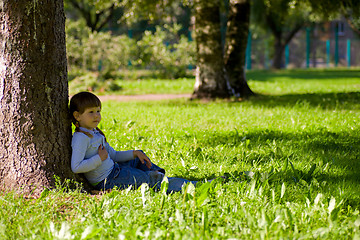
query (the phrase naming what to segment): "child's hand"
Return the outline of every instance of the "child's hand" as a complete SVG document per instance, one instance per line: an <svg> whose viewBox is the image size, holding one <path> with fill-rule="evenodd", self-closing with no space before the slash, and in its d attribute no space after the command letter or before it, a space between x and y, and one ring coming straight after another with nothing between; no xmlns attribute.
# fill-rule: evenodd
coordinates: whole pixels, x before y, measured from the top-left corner
<svg viewBox="0 0 360 240"><path fill-rule="evenodd" d="M133 153L134 157L138 157L142 164L144 164L146 161L146 166L150 169L152 165L151 161L150 160L142 151L134 150Z"/></svg>
<svg viewBox="0 0 360 240"><path fill-rule="evenodd" d="M104 146L102 145L100 145L98 149L98 153L102 161L106 160L108 158L108 154Z"/></svg>

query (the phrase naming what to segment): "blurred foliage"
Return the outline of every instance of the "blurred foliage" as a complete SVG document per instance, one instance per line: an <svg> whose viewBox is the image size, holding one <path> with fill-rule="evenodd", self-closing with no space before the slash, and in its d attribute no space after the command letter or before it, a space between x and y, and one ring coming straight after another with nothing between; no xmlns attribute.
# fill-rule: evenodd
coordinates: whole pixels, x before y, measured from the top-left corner
<svg viewBox="0 0 360 240"><path fill-rule="evenodd" d="M351 15L355 20L360 18L360 1L358 0L341 0L343 1L335 0L316 0L318 1L307 0L306 2L310 5L315 13L326 18L332 18L337 17L340 15L338 14L343 14L346 12Z"/></svg>
<svg viewBox="0 0 360 240"><path fill-rule="evenodd" d="M157 25L155 32L145 31L143 38L137 43L140 55L138 61L138 63L144 66L157 69L161 71L162 77L167 78L177 78L186 76L186 70L191 64L195 64L194 60L195 58L195 47L194 42L190 42L187 38L182 35L180 37L177 33L181 28L181 26L176 24L172 27L165 25L163 29Z"/></svg>
<svg viewBox="0 0 360 240"><path fill-rule="evenodd" d="M123 13L123 9L121 5L121 1L117 0L101 0L103 1L95 0L84 0L80 1L76 0L64 0L64 4L67 17L76 20L81 19L85 20L87 26L90 27L91 31L100 31L109 25L110 22L114 22L117 23L122 17Z"/></svg>
<svg viewBox="0 0 360 240"><path fill-rule="evenodd" d="M157 70L158 77L173 79L187 76L187 70L191 65L195 64L195 43L189 40L184 35L178 34L182 26L175 24L172 26L166 25L162 28L158 26L155 32L146 30L141 40L137 41L125 35L112 35L111 32L92 32L83 19L77 21L71 20L66 21L67 51L69 78L73 89L78 88L82 88L78 90L113 91L117 91L121 89L113 80L122 78L120 71L126 69L131 69L139 67L147 69Z"/></svg>
<svg viewBox="0 0 360 240"><path fill-rule="evenodd" d="M109 32L91 32L90 28L86 26L83 20L75 21L67 20L66 28L67 40L67 49L68 61L70 72L74 66L74 68L79 68L93 72L98 71L101 77L105 79L111 78L113 73L123 67L127 66L131 60L133 60L138 55L135 41L124 35L118 36L114 36Z"/></svg>
<svg viewBox="0 0 360 240"><path fill-rule="evenodd" d="M120 6L121 1L117 0L100 0L102 1L96 0L77 1L73 0L64 0L64 5L66 10L67 10L73 6L74 2L75 2L79 5L81 5L85 7L92 8L97 12L104 11L104 10L109 8L113 5L118 6Z"/></svg>
<svg viewBox="0 0 360 240"><path fill-rule="evenodd" d="M293 28L297 25L302 23L309 22L309 17L311 12L311 8L299 1L287 0L252 0L251 17L251 21L264 28L265 29L270 29L276 32L287 30L288 31Z"/></svg>
<svg viewBox="0 0 360 240"><path fill-rule="evenodd" d="M83 91L93 91L99 93L107 92L111 91L112 92L121 90L122 88L117 82L112 79L104 79L100 77L98 72L82 72L82 74L74 78L70 83L70 93L73 94Z"/></svg>
<svg viewBox="0 0 360 240"><path fill-rule="evenodd" d="M306 3L311 7L313 16L315 16L323 20L329 20L338 19L341 15L345 17L349 25L356 33L360 35L360 0L344 0L340 1L336 0L316 0L318 1L307 0Z"/></svg>

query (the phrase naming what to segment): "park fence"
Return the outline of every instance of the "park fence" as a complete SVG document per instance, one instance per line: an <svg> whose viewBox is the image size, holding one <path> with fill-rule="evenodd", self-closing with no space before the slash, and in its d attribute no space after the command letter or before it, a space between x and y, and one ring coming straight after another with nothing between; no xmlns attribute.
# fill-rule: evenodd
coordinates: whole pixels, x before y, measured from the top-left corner
<svg viewBox="0 0 360 240"><path fill-rule="evenodd" d="M299 36L293 39L284 49L282 68L288 69L297 68L319 68L342 67L360 67L360 40L356 39L327 39L321 40L308 38L304 33L304 36ZM254 39L248 38L248 45L246 53L246 69L268 69L272 66L273 48L268 39Z"/></svg>

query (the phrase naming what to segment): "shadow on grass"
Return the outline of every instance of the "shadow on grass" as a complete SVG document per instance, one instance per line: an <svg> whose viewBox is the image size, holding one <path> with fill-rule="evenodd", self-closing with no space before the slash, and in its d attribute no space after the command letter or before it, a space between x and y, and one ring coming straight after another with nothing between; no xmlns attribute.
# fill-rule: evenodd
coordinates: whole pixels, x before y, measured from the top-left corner
<svg viewBox="0 0 360 240"><path fill-rule="evenodd" d="M309 182L311 176L307 176L311 167L315 164L316 166L315 175L318 181L327 181L332 184L338 184L344 182L354 185L360 184L360 161L357 160L360 155L360 136L355 134L351 135L347 133L336 133L328 132L322 128L317 131L297 133L284 133L280 131L258 131L243 133L232 132L230 133L209 132L203 139L197 139L198 143L202 145L204 148L209 147L213 148L226 145L241 149L239 152L245 151L244 156L236 160L248 163L250 167L256 161L257 166L281 166L282 169L287 163L288 165L280 181L293 183L302 178ZM299 176L294 175L294 168ZM341 172L341 176L335 174ZM305 165L307 169L302 169Z"/></svg>
<svg viewBox="0 0 360 240"><path fill-rule="evenodd" d="M343 158L350 157L350 159L356 159L356 156L360 156L360 137L355 132L349 136L349 133L337 133L329 132L325 129L320 128L309 131L290 133L285 133L281 131L266 130L264 131L254 131L243 133L238 133L237 131L229 132L209 132L201 139L197 139L197 142L205 147L207 146L212 147L227 145L247 149L257 149L260 147L265 146L269 148L274 146L278 148L285 148L291 146L299 152L317 157L322 160L335 162L340 165L347 164L346 160L342 161L338 160ZM360 161L356 161L355 163L351 163L351 166L358 169L360 177ZM248 146L245 146L247 141L249 141Z"/></svg>
<svg viewBox="0 0 360 240"><path fill-rule="evenodd" d="M226 100L204 101L200 100L178 99L165 100L160 102L155 102L149 101L139 103L143 106L164 105L162 106L177 107L182 106L196 108L201 108L207 105L216 103L227 104L231 106L241 105L245 105L248 107L255 106L255 107L259 106L267 108L282 107L296 107L294 106L302 107L317 108L331 110L360 110L360 91L354 91L352 92L324 93L287 94L285 95L263 95L259 94L243 101Z"/></svg>
<svg viewBox="0 0 360 240"><path fill-rule="evenodd" d="M241 181L251 181L244 172L249 171L253 171L256 179L260 182L267 182L277 185L284 182L288 185L296 185L313 192L329 192L330 196L341 189L350 196L345 199L351 206L360 206L360 190L358 187L360 183L360 161L357 160L360 155L360 136L356 134L327 132L324 128L317 131L297 133L284 133L280 131L254 131L245 133L208 131L201 139L197 138L197 144L203 148L214 148L228 146L235 149L238 154L234 156L234 160L227 158L222 162L218 162L222 165L234 165L233 171L227 172L230 176L230 180ZM188 172L183 172L176 177L186 177L190 175ZM218 163L208 155L206 159L212 161L213 164ZM206 179L212 179L217 175L208 175ZM236 166L240 162L245 163L240 165ZM205 180L203 179L189 179L192 180Z"/></svg>

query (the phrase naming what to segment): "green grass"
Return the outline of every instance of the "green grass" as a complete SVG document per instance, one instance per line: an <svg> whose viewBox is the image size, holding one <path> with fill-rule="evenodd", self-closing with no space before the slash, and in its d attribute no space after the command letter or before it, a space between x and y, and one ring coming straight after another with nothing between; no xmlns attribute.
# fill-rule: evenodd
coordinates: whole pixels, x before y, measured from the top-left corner
<svg viewBox="0 0 360 240"><path fill-rule="evenodd" d="M177 176L197 180L209 179L227 173L229 178L226 182L218 181L203 184L194 189L190 184L182 192L166 195L161 192L156 193L146 187L136 190L113 191L104 195L92 196L78 191L67 191L67 186L59 186L56 190L45 191L40 199L27 199L11 194L1 194L0 199L0 238L5 239L315 239L360 239L360 159L360 78L358 70L298 71L248 72L249 86L260 95L242 102L220 100L211 102L191 101L185 99L149 102L120 102L108 101L103 103L103 119L100 125L112 146L117 149L143 149L155 163L165 168L168 176Z"/></svg>

